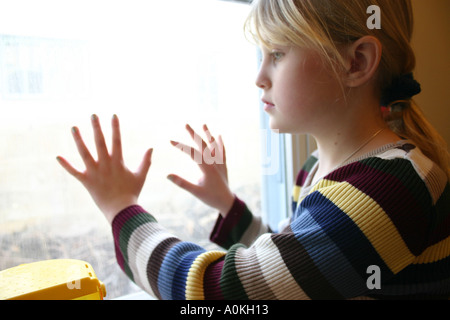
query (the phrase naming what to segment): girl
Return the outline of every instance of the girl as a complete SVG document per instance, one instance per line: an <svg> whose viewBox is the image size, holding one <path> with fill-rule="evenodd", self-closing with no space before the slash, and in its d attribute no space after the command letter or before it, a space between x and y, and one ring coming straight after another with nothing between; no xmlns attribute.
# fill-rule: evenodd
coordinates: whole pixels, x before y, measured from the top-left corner
<svg viewBox="0 0 450 320"><path fill-rule="evenodd" d="M379 298L450 298L450 216L449 157L444 142L427 122L411 98L421 90L411 75L415 63L410 44L413 22L410 0L260 0L255 2L245 27L261 46L263 57L256 83L262 90L265 111L270 115L271 127L285 133L309 133L316 139L318 148L299 173L293 196L294 210L288 224L276 233L267 228L228 187L226 162L214 163L203 161L199 165L204 175L199 184L193 184L178 176L170 175L169 179L220 212L210 238L227 251L206 251L196 244L185 242L170 234L159 224L154 216L138 205L138 198L151 162L152 148L147 152L138 171L131 173L123 163L118 118L112 117L113 143L111 155L107 150L98 117L92 117L98 160L94 160L84 144L78 129L73 128L73 136L87 170L80 173L62 158L57 157L62 166L85 186L112 226L118 263L129 277L148 292L161 299L344 299L368 297ZM221 139L215 140L204 127L208 142L202 140L191 155L193 159L209 154L226 160ZM368 29L366 9L376 4L382 11L382 29ZM198 141L198 135L188 126L192 138Z"/></svg>

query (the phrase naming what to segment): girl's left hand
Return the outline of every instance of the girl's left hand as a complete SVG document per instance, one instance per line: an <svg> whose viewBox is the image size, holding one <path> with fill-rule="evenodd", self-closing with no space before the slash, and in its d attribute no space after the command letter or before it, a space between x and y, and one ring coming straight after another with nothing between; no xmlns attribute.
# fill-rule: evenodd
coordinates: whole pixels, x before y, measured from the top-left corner
<svg viewBox="0 0 450 320"><path fill-rule="evenodd" d="M207 137L208 144L188 125L185 126L187 130L197 145L197 149L175 141L171 141L172 145L176 147L188 155L196 162L203 174L197 184L192 183L177 175L171 174L168 177L170 180L181 188L187 191L206 204L218 210L222 216L226 216L234 203L235 197L229 188L225 149L221 136L216 140L209 131L208 127L204 124L203 129Z"/></svg>
<svg viewBox="0 0 450 320"><path fill-rule="evenodd" d="M94 133L94 137L98 156L97 160L94 159L84 143L78 128L72 128L72 134L76 144L79 153L86 167L84 172L78 171L66 160L58 155L57 159L62 167L69 173L82 183L106 218L111 223L116 215L122 210L129 206L137 204L138 198L144 184L149 169L151 164L151 158L153 149L149 149L145 154L141 164L136 172L131 172L125 165L123 159L119 121L116 115L113 116L112 123L112 149L110 154L108 151L98 117L94 114L91 118Z"/></svg>

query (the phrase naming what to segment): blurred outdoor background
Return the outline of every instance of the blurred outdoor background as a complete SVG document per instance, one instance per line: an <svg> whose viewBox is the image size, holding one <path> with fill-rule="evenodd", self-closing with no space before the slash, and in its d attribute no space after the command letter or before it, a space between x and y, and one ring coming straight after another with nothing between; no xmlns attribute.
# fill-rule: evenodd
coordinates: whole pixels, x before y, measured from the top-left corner
<svg viewBox="0 0 450 320"><path fill-rule="evenodd" d="M125 161L131 170L137 168L145 151L154 147L153 163L140 199L141 205L154 214L163 225L181 238L212 248L208 238L218 213L167 181L166 174L177 173L195 182L201 173L187 156L170 145L170 139L192 144L184 126L187 122L200 132L202 124L207 123L213 135L222 134L228 157L229 180L232 188L257 215L260 210L260 115L258 91L254 83L257 70L257 50L244 36L243 24L249 10L249 5L213 0L176 0L170 1L118 0L72 0L12 1L0 0L0 270L35 261L60 258L80 259L91 263L99 279L105 283L109 300L138 290L121 271L116 263L110 227L81 184L62 169L56 161L56 156L61 155L78 167L83 168L70 132L71 126L78 125L87 144L95 156L90 119L92 113L99 115L108 143L110 139L110 118L117 113L121 122Z"/></svg>

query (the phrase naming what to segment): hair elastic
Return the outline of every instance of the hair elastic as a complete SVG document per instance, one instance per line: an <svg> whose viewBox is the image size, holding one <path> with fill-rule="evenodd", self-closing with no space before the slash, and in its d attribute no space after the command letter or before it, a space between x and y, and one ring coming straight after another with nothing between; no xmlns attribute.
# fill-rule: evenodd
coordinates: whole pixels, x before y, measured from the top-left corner
<svg viewBox="0 0 450 320"><path fill-rule="evenodd" d="M383 91L381 99L381 106L388 107L390 103L399 100L408 100L421 92L421 86L414 78L412 73L408 73L395 78L393 80L390 85L386 87Z"/></svg>

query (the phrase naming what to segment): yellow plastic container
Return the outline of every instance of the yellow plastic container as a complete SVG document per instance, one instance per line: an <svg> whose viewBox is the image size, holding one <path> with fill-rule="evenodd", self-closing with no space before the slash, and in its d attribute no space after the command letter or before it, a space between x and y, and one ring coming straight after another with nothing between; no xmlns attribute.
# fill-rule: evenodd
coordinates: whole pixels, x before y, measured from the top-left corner
<svg viewBox="0 0 450 320"><path fill-rule="evenodd" d="M69 259L55 259L26 264L0 271L0 300L102 300L106 295L106 289L104 284L97 278L91 265L85 261Z"/></svg>

